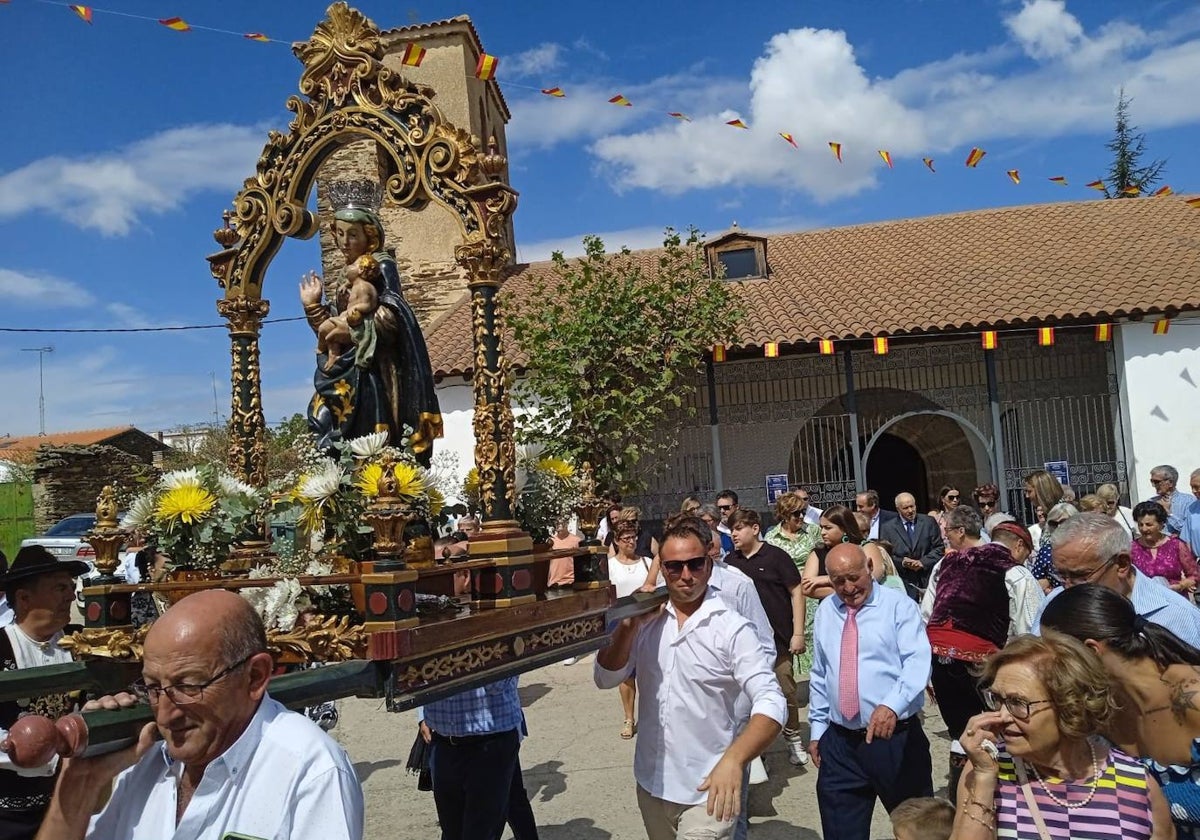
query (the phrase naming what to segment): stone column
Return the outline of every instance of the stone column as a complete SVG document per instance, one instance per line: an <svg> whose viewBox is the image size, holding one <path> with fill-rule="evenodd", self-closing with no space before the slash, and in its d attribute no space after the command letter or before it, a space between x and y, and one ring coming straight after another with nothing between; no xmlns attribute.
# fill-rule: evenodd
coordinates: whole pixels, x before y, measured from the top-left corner
<svg viewBox="0 0 1200 840"><path fill-rule="evenodd" d="M259 338L262 322L269 311L269 300L237 297L217 300L218 314L227 319L231 340L231 373L232 395L228 465L233 474L256 487L265 487L267 482L266 446L266 428L262 405L262 399Z"/></svg>

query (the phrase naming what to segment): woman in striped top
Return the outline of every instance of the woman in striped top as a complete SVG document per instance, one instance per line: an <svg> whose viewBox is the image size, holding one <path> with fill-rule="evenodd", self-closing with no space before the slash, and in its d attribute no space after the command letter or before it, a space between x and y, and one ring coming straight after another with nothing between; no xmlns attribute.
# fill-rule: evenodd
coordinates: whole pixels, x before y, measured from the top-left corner
<svg viewBox="0 0 1200 840"><path fill-rule="evenodd" d="M1168 840L1176 836L1167 805L1158 784L1137 761L1097 736L1108 724L1115 709L1108 676L1098 657L1078 640L1048 629L1042 637L1020 636L986 660L981 681L988 710L971 718L961 740L971 765L960 781L954 835L957 840L1051 840Z"/></svg>

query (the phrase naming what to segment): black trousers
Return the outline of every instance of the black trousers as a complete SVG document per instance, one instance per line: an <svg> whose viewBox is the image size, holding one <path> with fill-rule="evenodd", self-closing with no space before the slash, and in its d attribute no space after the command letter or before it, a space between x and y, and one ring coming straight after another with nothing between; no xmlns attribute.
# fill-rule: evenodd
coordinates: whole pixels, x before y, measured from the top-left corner
<svg viewBox="0 0 1200 840"><path fill-rule="evenodd" d="M536 824L528 794L525 788L519 759L513 772L508 809L507 822L513 833L513 840L539 840Z"/></svg>
<svg viewBox="0 0 1200 840"><path fill-rule="evenodd" d="M434 798L443 840L499 840L509 814L514 774L518 765L519 747L519 733L515 729L507 732L461 738L449 737L434 733L431 745L430 764Z"/></svg>
<svg viewBox="0 0 1200 840"><path fill-rule="evenodd" d="M899 723L891 739L874 738L868 745L864 732L831 725L819 740L820 763L816 788L824 840L868 840L876 797L889 812L906 799L933 796L930 748L918 718L914 716Z"/></svg>
<svg viewBox="0 0 1200 840"><path fill-rule="evenodd" d="M984 711L984 703L978 688L978 680L971 672L971 664L964 661L935 656L932 665L931 682L940 712L952 739L959 739L971 717Z"/></svg>

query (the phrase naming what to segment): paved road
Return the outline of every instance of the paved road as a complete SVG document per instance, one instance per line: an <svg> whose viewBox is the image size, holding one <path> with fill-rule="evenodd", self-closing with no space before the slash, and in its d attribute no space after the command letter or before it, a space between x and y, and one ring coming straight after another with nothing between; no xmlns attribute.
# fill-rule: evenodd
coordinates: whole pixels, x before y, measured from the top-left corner
<svg viewBox="0 0 1200 840"><path fill-rule="evenodd" d="M531 735L522 747L522 766L542 840L638 840L645 837L636 804L632 771L633 743L618 738L622 717L616 691L598 691L592 682L592 656L571 666L555 665L522 676L521 693ZM431 794L416 790L416 778L403 770L416 728L416 713L388 714L377 700L343 700L342 719L335 733L347 748L363 782L366 794L366 837L370 840L436 840L439 836ZM812 840L821 836L815 797L816 770L790 767L781 740L765 756L771 780L751 789L751 840ZM944 787L949 742L936 708L928 710L925 729L933 744L935 787ZM877 806L872 838L892 838L885 811Z"/></svg>

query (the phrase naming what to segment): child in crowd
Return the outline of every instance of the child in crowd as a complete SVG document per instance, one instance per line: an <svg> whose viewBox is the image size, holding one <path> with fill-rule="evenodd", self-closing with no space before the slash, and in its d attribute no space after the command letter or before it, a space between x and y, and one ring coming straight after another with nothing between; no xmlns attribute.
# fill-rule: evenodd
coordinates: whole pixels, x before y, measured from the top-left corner
<svg viewBox="0 0 1200 840"><path fill-rule="evenodd" d="M955 814L955 809L948 800L935 797L924 797L905 800L892 811L890 815L895 840L950 840Z"/></svg>

